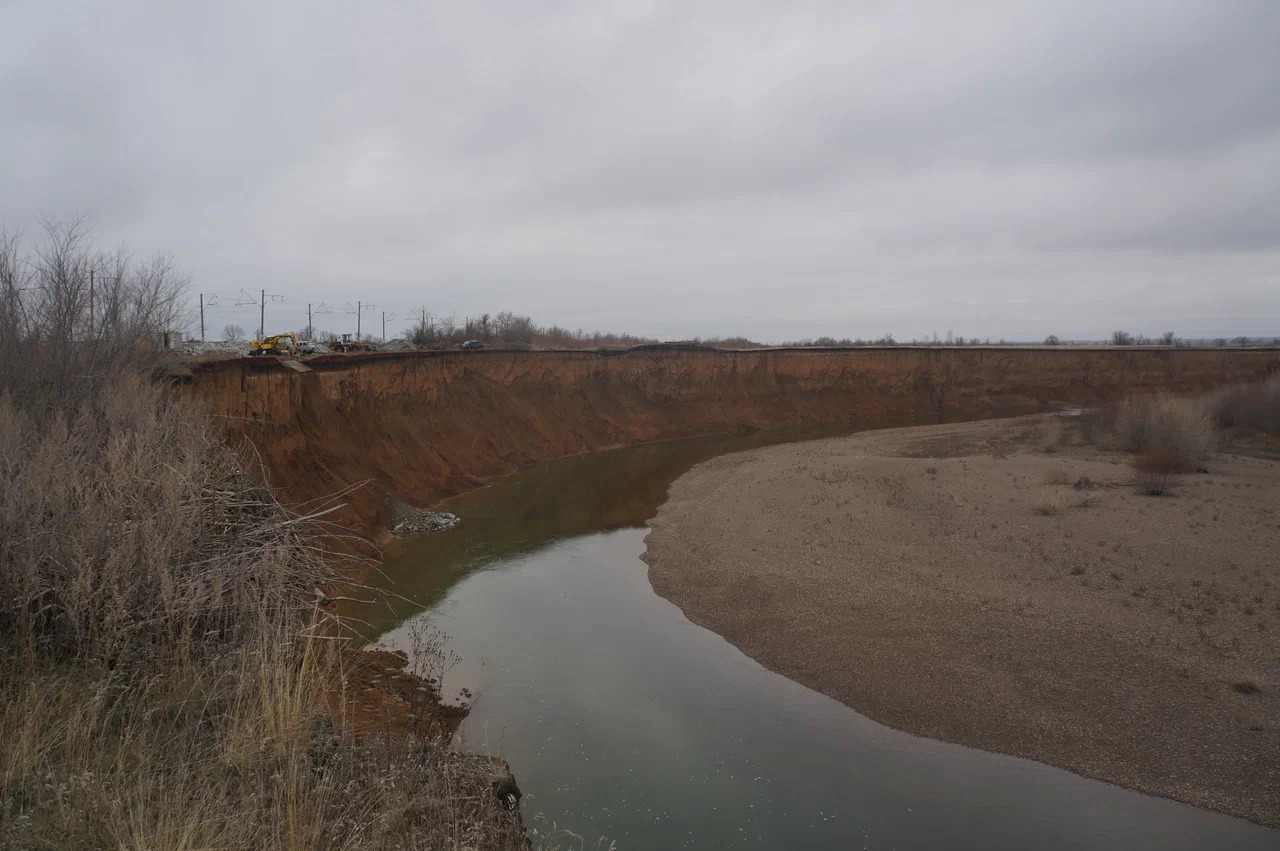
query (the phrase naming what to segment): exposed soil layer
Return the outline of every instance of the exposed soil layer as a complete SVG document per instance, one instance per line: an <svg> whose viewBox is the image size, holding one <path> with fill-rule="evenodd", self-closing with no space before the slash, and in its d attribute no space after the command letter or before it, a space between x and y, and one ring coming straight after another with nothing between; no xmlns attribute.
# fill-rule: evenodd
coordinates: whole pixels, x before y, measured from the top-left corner
<svg viewBox="0 0 1280 851"><path fill-rule="evenodd" d="M368 540L385 541L395 499L424 508L530 463L646 441L796 426L866 426L957 421L1032 412L1053 404L1096 404L1136 390L1196 391L1231 382L1255 380L1280 370L1280 350L1035 349L999 348L715 351L693 346L647 346L623 352L416 352L309 357L303 374L286 368L271 357L195 364L181 376L186 393L224 421L229 433L251 439L270 480L285 501L301 505L363 483L367 485L341 498L350 508L328 517Z"/></svg>
<svg viewBox="0 0 1280 851"><path fill-rule="evenodd" d="M1178 476L1171 496L1138 495L1126 457L1079 445L1067 417L890 430L729 455L703 463L678 480L652 524L647 556L653 589L763 664L891 726L919 734L1034 759L1124 786L1280 826L1280 570L1280 461L1226 454L1208 462L1209 473ZM1066 446L1053 437L1065 422Z"/></svg>

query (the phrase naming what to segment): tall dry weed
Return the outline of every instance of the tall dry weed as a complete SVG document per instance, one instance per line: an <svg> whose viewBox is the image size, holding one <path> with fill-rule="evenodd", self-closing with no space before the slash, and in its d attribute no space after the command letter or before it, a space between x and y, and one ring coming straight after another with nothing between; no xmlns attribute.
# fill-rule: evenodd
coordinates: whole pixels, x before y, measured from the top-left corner
<svg viewBox="0 0 1280 851"><path fill-rule="evenodd" d="M1177 459L1178 472L1192 472L1215 451L1217 440L1216 429L1207 401L1160 396L1127 398L1117 406L1114 413L1112 436L1117 448L1132 453L1158 453L1163 459Z"/></svg>
<svg viewBox="0 0 1280 851"><path fill-rule="evenodd" d="M520 824L496 797L485 761L447 753L431 742L358 740L330 724L328 706L346 699L333 672L341 659L340 643L319 635L315 588L334 579L304 521L282 507L199 413L184 409L148 376L156 355L147 335L170 321L178 289L163 259L134 269L118 254L113 281L90 279L89 270L107 268L78 229L51 226L45 246L24 257L14 239L0 235L0 736L0 848L44 849L91 848L522 848Z"/></svg>

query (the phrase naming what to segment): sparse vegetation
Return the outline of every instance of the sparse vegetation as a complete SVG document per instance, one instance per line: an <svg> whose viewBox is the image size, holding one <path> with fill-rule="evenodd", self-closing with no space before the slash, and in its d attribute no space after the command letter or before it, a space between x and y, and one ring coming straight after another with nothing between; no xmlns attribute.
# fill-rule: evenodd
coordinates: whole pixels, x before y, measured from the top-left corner
<svg viewBox="0 0 1280 851"><path fill-rule="evenodd" d="M1060 467L1055 468L1045 471L1041 478L1041 484L1048 486L1062 486L1070 484L1070 478L1066 470Z"/></svg>
<svg viewBox="0 0 1280 851"><path fill-rule="evenodd" d="M1056 514L1060 511L1061 507L1059 500L1051 495L1043 495L1036 500L1033 507L1036 513L1045 516L1051 516Z"/></svg>
<svg viewBox="0 0 1280 851"><path fill-rule="evenodd" d="M1042 429L1041 450L1048 454L1056 452L1063 439L1063 431L1061 419L1055 417L1046 421Z"/></svg>

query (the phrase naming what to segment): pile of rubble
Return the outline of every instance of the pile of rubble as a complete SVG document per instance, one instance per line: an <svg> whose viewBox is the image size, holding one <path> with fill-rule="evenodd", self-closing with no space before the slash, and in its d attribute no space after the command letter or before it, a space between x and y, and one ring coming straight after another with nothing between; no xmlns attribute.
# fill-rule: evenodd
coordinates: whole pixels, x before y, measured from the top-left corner
<svg viewBox="0 0 1280 851"><path fill-rule="evenodd" d="M452 513L421 510L415 510L408 513L392 525L391 532L397 535L407 535L443 532L456 526L461 520Z"/></svg>
<svg viewBox="0 0 1280 851"><path fill-rule="evenodd" d="M226 342L192 340L185 343L182 347L183 354L195 356L222 355L237 357L248 356L253 344L248 340L225 341Z"/></svg>

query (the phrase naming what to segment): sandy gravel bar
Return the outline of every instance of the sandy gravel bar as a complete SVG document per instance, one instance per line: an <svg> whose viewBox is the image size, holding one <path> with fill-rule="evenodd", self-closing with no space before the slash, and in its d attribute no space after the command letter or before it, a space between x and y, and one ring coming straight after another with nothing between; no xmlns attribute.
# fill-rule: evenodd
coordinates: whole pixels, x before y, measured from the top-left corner
<svg viewBox="0 0 1280 851"><path fill-rule="evenodd" d="M680 478L651 525L646 558L655 590L761 663L896 729L1028 758L1129 787L1280 827L1280 464L1269 458L1223 455L1209 463L1209 472L1181 477L1172 496L1139 496L1123 457L1076 445L1047 420L1024 419L864 433L847 438L772 447L713 459Z"/></svg>

